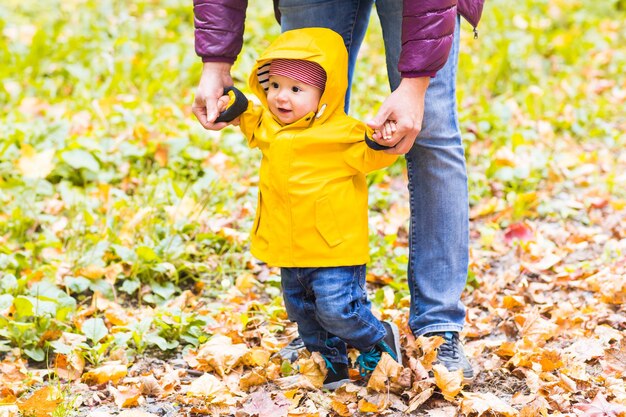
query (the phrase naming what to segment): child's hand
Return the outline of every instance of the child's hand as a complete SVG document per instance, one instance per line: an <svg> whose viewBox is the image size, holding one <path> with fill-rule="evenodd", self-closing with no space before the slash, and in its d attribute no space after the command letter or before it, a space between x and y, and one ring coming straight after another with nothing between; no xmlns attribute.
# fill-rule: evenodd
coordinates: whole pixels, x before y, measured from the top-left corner
<svg viewBox="0 0 626 417"><path fill-rule="evenodd" d="M380 130L375 130L374 133L383 140L391 140L393 136L393 135L397 130L396 121L386 120Z"/></svg>
<svg viewBox="0 0 626 417"><path fill-rule="evenodd" d="M221 113L225 111L228 107L228 105L231 99L229 95L223 95L218 99L217 104L217 108L219 113ZM225 122L229 125L239 126L240 117L237 117L229 122Z"/></svg>

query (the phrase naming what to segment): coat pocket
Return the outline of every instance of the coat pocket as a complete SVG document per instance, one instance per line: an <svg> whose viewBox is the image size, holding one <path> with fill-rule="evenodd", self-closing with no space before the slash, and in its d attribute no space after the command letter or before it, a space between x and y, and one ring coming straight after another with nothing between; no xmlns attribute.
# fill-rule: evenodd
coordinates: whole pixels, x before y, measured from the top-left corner
<svg viewBox="0 0 626 417"><path fill-rule="evenodd" d="M343 237L329 198L327 197L323 197L315 202L315 222L316 228L330 247L335 247L344 241Z"/></svg>

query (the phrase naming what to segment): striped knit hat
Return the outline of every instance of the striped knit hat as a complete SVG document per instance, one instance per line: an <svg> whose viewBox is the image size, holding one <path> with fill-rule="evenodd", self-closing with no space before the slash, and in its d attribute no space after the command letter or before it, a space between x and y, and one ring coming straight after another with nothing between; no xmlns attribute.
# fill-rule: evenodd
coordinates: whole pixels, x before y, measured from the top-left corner
<svg viewBox="0 0 626 417"><path fill-rule="evenodd" d="M310 61L294 59L276 59L271 62L269 70L269 75L276 75L283 76L294 79L306 84L316 87L323 91L325 87L327 76L323 68L317 63Z"/></svg>

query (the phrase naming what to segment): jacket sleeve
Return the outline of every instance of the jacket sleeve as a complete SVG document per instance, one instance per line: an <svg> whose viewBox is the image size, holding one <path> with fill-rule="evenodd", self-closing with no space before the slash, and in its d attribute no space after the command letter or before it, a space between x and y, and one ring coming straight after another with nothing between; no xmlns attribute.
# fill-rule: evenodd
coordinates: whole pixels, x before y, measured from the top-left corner
<svg viewBox="0 0 626 417"><path fill-rule="evenodd" d="M233 63L241 50L243 42L244 24L248 0L193 0L194 7L195 47L196 54L202 58L203 62L224 62Z"/></svg>
<svg viewBox="0 0 626 417"><path fill-rule="evenodd" d="M350 137L354 137L355 142L350 145L344 154L345 162L352 168L358 172L366 174L376 170L390 166L399 156L390 154L380 151L376 151L367 146L364 139L366 133L370 137L373 132L363 124L359 124L352 129Z"/></svg>
<svg viewBox="0 0 626 417"><path fill-rule="evenodd" d="M399 61L398 68L403 78L411 78L427 76L433 77L446 63L453 40L457 11L457 0L404 0L403 5L402 38L402 48Z"/></svg>
<svg viewBox="0 0 626 417"><path fill-rule="evenodd" d="M259 127L262 119L263 114L263 110L262 106L255 106L252 101L249 101L247 110L241 114L240 118L240 122L239 126L242 132L246 137L251 148L254 148L258 146L256 135L257 128Z"/></svg>

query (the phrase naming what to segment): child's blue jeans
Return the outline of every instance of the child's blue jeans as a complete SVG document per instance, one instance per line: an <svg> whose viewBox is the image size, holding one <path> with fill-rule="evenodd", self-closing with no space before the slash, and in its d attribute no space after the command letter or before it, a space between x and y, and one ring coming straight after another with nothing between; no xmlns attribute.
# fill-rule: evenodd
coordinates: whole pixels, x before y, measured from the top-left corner
<svg viewBox="0 0 626 417"><path fill-rule="evenodd" d="M368 299L365 287L365 265L352 266L309 268L281 268L281 282L286 309L290 320L297 323L300 336L309 351L322 353L330 362L348 364L346 343L360 351L370 351L386 334L385 329L380 321L371 313L371 304Z"/></svg>

